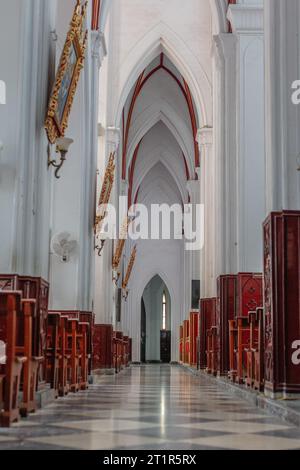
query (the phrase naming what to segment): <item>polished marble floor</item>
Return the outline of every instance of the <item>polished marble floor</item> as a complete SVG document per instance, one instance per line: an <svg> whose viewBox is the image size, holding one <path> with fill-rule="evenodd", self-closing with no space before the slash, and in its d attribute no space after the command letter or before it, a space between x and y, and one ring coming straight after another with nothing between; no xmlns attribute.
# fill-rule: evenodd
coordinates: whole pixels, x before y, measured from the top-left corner
<svg viewBox="0 0 300 470"><path fill-rule="evenodd" d="M103 450L151 450L206 450L228 449L259 450L300 449L300 428L296 428L267 414L246 402L233 397L204 378L197 377L178 366L160 365L134 366L117 376L105 376L99 384L91 386L88 391L60 399L53 404L15 425L10 429L0 429L0 450L6 449L61 450L66 449Z"/></svg>

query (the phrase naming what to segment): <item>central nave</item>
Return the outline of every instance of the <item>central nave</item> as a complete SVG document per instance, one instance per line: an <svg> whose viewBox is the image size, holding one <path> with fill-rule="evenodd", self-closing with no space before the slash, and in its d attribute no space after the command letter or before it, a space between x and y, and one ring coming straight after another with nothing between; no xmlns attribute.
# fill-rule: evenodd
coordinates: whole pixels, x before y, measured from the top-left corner
<svg viewBox="0 0 300 470"><path fill-rule="evenodd" d="M49 406L9 429L0 429L0 450L195 450L288 450L300 449L300 429L276 418L225 391L217 384L204 377L195 376L180 366L172 365L152 365L133 366L117 376L104 376L99 379L99 383L91 386L88 391L68 396Z"/></svg>

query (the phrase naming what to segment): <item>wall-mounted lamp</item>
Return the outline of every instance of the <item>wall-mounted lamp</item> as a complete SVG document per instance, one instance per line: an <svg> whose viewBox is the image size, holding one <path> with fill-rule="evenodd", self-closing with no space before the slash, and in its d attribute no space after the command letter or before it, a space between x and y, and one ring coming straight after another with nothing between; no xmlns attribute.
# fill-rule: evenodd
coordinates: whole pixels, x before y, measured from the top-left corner
<svg viewBox="0 0 300 470"><path fill-rule="evenodd" d="M115 284L117 287L118 283L121 273L117 271L113 270L113 273L112 280Z"/></svg>
<svg viewBox="0 0 300 470"><path fill-rule="evenodd" d="M101 240L95 244L95 249L97 252L99 257L103 256L102 255L102 253L105 243L105 241L107 240L103 239Z"/></svg>
<svg viewBox="0 0 300 470"><path fill-rule="evenodd" d="M125 302L127 302L129 294L129 289L123 289L123 291L122 296Z"/></svg>
<svg viewBox="0 0 300 470"><path fill-rule="evenodd" d="M50 146L48 146L48 167L53 166L55 169L56 167L55 176L58 180L60 177L58 174L64 163L66 159L66 156L71 145L74 141L75 140L68 138L62 137L57 139L56 144L56 153L60 153L60 161L58 164L55 159L51 161L50 152Z"/></svg>

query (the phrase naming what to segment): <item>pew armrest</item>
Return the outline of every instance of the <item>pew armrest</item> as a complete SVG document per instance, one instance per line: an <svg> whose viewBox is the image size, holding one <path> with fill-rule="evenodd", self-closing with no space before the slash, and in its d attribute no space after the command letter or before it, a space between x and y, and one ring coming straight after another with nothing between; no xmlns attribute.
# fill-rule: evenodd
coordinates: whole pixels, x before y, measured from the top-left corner
<svg viewBox="0 0 300 470"><path fill-rule="evenodd" d="M19 364L21 364L25 363L28 359L27 357L23 356L16 356L15 359Z"/></svg>
<svg viewBox="0 0 300 470"><path fill-rule="evenodd" d="M34 356L34 357L31 358L36 362L40 363L44 361L44 357L43 356L39 356L39 357Z"/></svg>

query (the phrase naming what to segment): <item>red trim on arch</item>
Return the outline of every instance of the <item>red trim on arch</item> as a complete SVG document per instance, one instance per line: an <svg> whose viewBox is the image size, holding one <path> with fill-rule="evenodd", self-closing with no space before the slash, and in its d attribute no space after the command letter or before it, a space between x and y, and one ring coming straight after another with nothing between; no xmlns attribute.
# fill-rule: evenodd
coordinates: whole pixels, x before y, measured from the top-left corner
<svg viewBox="0 0 300 470"><path fill-rule="evenodd" d="M182 154L184 162L186 174L187 181L190 180L190 175L188 167L186 158L183 152L182 153Z"/></svg>
<svg viewBox="0 0 300 470"><path fill-rule="evenodd" d="M195 162L195 166L197 169L200 165L199 151L199 147L196 138L197 140L197 125L196 116L193 104L192 96L188 85L184 79L183 78L187 97L189 110L190 114L193 133L194 141Z"/></svg>
<svg viewBox="0 0 300 470"><path fill-rule="evenodd" d="M188 85L184 79L184 88L180 81L172 71L164 65L164 54L162 53L160 57L160 64L150 71L147 76L143 79L145 71L142 72L137 81L131 102L124 132L124 127L123 125L124 138L122 160L122 178L126 180L126 169L128 140L132 117L134 109L137 99L143 88L150 78L158 71L162 69L166 72L175 80L181 91L187 103L190 116L194 140L195 163L195 167L199 167L200 164L199 149L196 139L197 133L197 125L196 116L192 96Z"/></svg>
<svg viewBox="0 0 300 470"><path fill-rule="evenodd" d="M229 33L232 33L232 26L229 20L228 23L228 27ZM231 4L236 4L236 0L228 0L228 6Z"/></svg>
<svg viewBox="0 0 300 470"><path fill-rule="evenodd" d="M135 196L134 203L136 205L138 201L139 191L140 193L140 186L137 191Z"/></svg>
<svg viewBox="0 0 300 470"><path fill-rule="evenodd" d="M98 30L99 28L100 11L101 7L101 0L93 0L92 9L92 30Z"/></svg>
<svg viewBox="0 0 300 470"><path fill-rule="evenodd" d="M122 161L122 179L125 180L126 178L126 171L127 151L129 132L134 108L136 101L141 89L141 84L144 74L144 70L139 77L137 81L131 102L127 118L125 131L124 133L124 128L123 126L124 138L123 148Z"/></svg>
<svg viewBox="0 0 300 470"><path fill-rule="evenodd" d="M138 144L134 152L133 158L131 164L129 172L129 180L128 199L128 206L130 207L132 203L132 197L133 181L135 166L138 155L139 150L142 140L141 138L141 140Z"/></svg>

